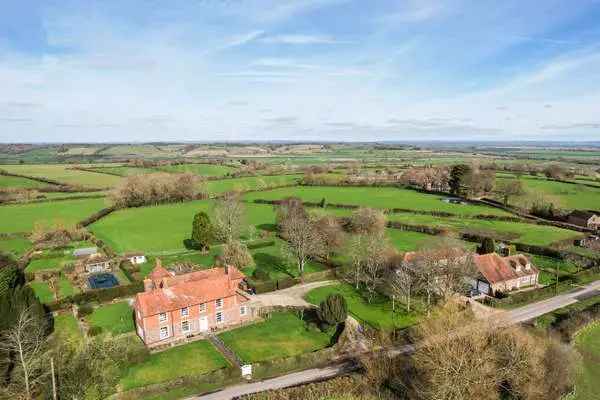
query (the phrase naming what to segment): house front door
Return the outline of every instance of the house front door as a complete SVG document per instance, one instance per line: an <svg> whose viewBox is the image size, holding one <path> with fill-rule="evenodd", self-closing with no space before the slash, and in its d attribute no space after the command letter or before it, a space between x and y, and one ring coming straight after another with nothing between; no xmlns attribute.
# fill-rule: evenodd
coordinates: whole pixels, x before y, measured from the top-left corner
<svg viewBox="0 0 600 400"><path fill-rule="evenodd" d="M208 330L208 317L206 316L201 316L199 322L199 329L202 333L203 332Z"/></svg>

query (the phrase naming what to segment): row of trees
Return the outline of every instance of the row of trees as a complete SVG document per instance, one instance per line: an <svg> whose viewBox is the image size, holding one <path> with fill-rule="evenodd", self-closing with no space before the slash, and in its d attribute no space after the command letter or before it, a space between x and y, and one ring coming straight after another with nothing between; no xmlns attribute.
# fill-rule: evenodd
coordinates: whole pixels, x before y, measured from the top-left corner
<svg viewBox="0 0 600 400"><path fill-rule="evenodd" d="M188 201L194 199L197 194L197 186L198 180L197 176L189 173L180 174L154 173L156 174L134 175L128 177L111 192L110 198L114 206L119 208L161 204L162 203Z"/></svg>
<svg viewBox="0 0 600 400"><path fill-rule="evenodd" d="M410 332L411 341L419 344L411 356L395 358L383 352L377 352L375 357L371 355L363 357L363 363L366 368L366 383L382 391L390 387L410 400L432 400L481 399L488 400L511 399L534 400L557 400L572 389L578 356L572 348L553 339L536 335L521 327L499 328L489 323L476 321L468 309L464 310L452 302L435 310L431 318L426 319Z"/></svg>

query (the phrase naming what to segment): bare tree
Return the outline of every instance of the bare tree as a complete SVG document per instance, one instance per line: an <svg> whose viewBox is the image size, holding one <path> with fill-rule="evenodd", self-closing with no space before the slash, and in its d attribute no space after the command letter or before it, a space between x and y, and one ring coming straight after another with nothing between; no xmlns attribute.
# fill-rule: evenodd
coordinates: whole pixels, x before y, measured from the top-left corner
<svg viewBox="0 0 600 400"><path fill-rule="evenodd" d="M334 252L343 246L345 239L345 234L337 218L333 216L326 216L319 217L315 222L315 227L322 237L326 252L325 252L327 259Z"/></svg>
<svg viewBox="0 0 600 400"><path fill-rule="evenodd" d="M13 398L32 399L47 377L49 370L45 333L46 325L42 319L34 314L29 308L24 308L19 313L15 323L0 334L0 351L8 358L14 355L12 370L8 379L8 384L1 390L13 396Z"/></svg>
<svg viewBox="0 0 600 400"><path fill-rule="evenodd" d="M498 183L496 187L496 191L501 198L505 206L509 204L511 198L514 197L523 195L525 192L523 186L522 181L512 179L514 180L502 180Z"/></svg>
<svg viewBox="0 0 600 400"><path fill-rule="evenodd" d="M419 275L415 268L414 264L408 263L400 263L400 265L394 267L389 273L386 282L390 291L394 297L393 310L395 307L395 295L403 299L407 309L409 312L411 309L411 303L413 295L418 291Z"/></svg>
<svg viewBox="0 0 600 400"><path fill-rule="evenodd" d="M244 228L245 207L236 194L230 194L217 201L214 211L215 216L213 222L216 232L217 238L225 242L229 242L233 240L239 239L240 235Z"/></svg>
<svg viewBox="0 0 600 400"><path fill-rule="evenodd" d="M303 275L306 263L312 258L325 255L325 249L321 235L312 222L305 214L296 212L291 212L280 222L280 232L282 237L286 240L286 244L282 249L283 255L287 258L294 261L297 265L300 277Z"/></svg>
<svg viewBox="0 0 600 400"><path fill-rule="evenodd" d="M357 290L362 284L367 292L367 301L371 301L377 289L384 281L385 269L390 253L390 246L388 241L384 234L379 232L366 233L351 235L347 243L345 253L350 257L350 263L348 266L347 278L352 282Z"/></svg>
<svg viewBox="0 0 600 400"><path fill-rule="evenodd" d="M251 254L243 243L233 240L223 245L223 252L222 257L223 261L226 265L230 265L234 266L239 269L243 268L253 263L253 259Z"/></svg>
<svg viewBox="0 0 600 400"><path fill-rule="evenodd" d="M380 234L385 230L386 222L386 218L382 211L371 208L360 208L353 212L350 218L350 227L353 232L361 234L372 233Z"/></svg>

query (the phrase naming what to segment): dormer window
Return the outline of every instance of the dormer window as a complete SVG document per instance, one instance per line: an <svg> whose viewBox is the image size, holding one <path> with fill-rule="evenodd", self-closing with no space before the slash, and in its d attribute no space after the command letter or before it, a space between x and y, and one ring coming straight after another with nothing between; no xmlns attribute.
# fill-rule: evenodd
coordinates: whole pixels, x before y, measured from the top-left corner
<svg viewBox="0 0 600 400"><path fill-rule="evenodd" d="M181 316L183 317L187 317L189 315L189 311L188 307L185 307L181 309Z"/></svg>
<svg viewBox="0 0 600 400"><path fill-rule="evenodd" d="M165 313L160 313L159 316L159 322L165 322L167 319L167 314Z"/></svg>
<svg viewBox="0 0 600 400"><path fill-rule="evenodd" d="M215 304L216 308L222 308L223 306L223 300L222 298L215 300Z"/></svg>

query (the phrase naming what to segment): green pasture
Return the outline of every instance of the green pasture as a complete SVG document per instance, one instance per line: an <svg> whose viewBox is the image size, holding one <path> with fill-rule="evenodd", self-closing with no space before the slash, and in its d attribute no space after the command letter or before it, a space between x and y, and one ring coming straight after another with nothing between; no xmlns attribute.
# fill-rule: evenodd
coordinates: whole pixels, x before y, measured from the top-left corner
<svg viewBox="0 0 600 400"><path fill-rule="evenodd" d="M596 322L585 328L578 334L575 341L575 345L582 357L582 366L577 377L576 382L575 400L592 400L597 399L600 392L600 370L598 360L600 360L600 324Z"/></svg>
<svg viewBox="0 0 600 400"><path fill-rule="evenodd" d="M0 175L0 189L10 189L8 188L16 189L36 189L44 187L53 186L48 184L34 180L20 177L16 177L10 176ZM0 171L5 167L0 165Z"/></svg>
<svg viewBox="0 0 600 400"><path fill-rule="evenodd" d="M526 193L511 200L514 205L523 207L527 207L533 202L541 198L549 201L553 201L558 207L566 209L600 209L600 187L596 188L578 184L559 182L546 179L542 177L536 177L524 176L520 178ZM499 182L506 178L498 177L497 180Z"/></svg>
<svg viewBox="0 0 600 400"><path fill-rule="evenodd" d="M162 166L157 168L162 171L176 173L191 173L195 175L206 177L216 177L223 176L235 170L235 168L226 165L206 164L181 164L177 165Z"/></svg>
<svg viewBox="0 0 600 400"><path fill-rule="evenodd" d="M158 255L182 252L186 250L185 241L190 238L194 214L200 211L211 213L213 203L209 199L191 202L170 204L155 206L126 209L117 211L100 220L89 227L97 236L119 253L134 251L142 251L148 254ZM248 204L246 208L246 224L254 225L259 229L274 229L275 215L272 206Z"/></svg>
<svg viewBox="0 0 600 400"><path fill-rule="evenodd" d="M105 188L112 187L119 183L122 178L111 175L70 169L74 165L58 164L33 164L29 165L4 165L1 168L9 172L23 175L50 179L65 184L96 188ZM81 165L87 167L90 165Z"/></svg>
<svg viewBox="0 0 600 400"><path fill-rule="evenodd" d="M507 213L501 210L489 207L469 204L465 205L450 204L443 201L444 196L420 193L414 190L391 187L330 187L308 186L297 186L266 191L249 193L244 196L246 200L252 201L256 199L279 200L288 197L298 197L307 202L320 202L323 198L328 203L356 205L360 206L386 209L399 208L423 211L442 211L462 215L488 214L493 215L506 215Z"/></svg>
<svg viewBox="0 0 600 400"><path fill-rule="evenodd" d="M19 258L27 252L32 246L31 241L25 237L20 235L12 235L5 237L0 237L0 252L8 253L12 255L16 258Z"/></svg>
<svg viewBox="0 0 600 400"><path fill-rule="evenodd" d="M305 295L305 300L313 304L318 305L331 294L341 294L346 300L349 313L360 321L377 328L388 330L407 327L415 324L418 320L418 316L414 313L408 313L399 302L396 302L396 312L392 311L392 301L388 298L382 295L378 295L369 303L366 298L351 285L343 283L326 286L313 289Z"/></svg>
<svg viewBox="0 0 600 400"><path fill-rule="evenodd" d="M262 190L271 187L296 183L301 177L301 175L277 175L273 176L259 176L236 178L232 178L217 180L213 180L203 183L208 191L209 194L213 195L233 191Z"/></svg>
<svg viewBox="0 0 600 400"><path fill-rule="evenodd" d="M28 232L32 230L36 221L48 225L58 221L63 223L67 226L73 226L80 221L88 217L107 206L104 198L93 198L91 199L65 200L66 201L33 203L8 205L0 206L0 233Z"/></svg>
<svg viewBox="0 0 600 400"><path fill-rule="evenodd" d="M307 329L306 322L301 320L293 312L272 313L267 320L248 326L239 328L222 333L219 336L225 344L237 354L246 363L258 362L293 356L322 349L330 345L332 336L317 329L313 330Z"/></svg>
<svg viewBox="0 0 600 400"><path fill-rule="evenodd" d="M48 257L32 258L25 270L25 272L32 273L47 271L60 271L68 264L73 264L76 259L72 255L69 254L65 255L61 255L54 257Z"/></svg>
<svg viewBox="0 0 600 400"><path fill-rule="evenodd" d="M125 370L120 380L120 384L124 390L127 390L138 387L165 382L186 376L194 376L208 373L209 372L228 367L229 363L226 360L211 343L206 340L200 340L152 354L143 362L129 365Z"/></svg>
<svg viewBox="0 0 600 400"><path fill-rule="evenodd" d="M516 241L526 244L541 246L548 246L556 242L567 240L574 240L582 235L576 232L551 226L531 224L526 223L464 218L446 218L412 214L406 213L388 214L389 221L396 221L412 225L425 225L452 231L467 232L493 236L499 239Z"/></svg>
<svg viewBox="0 0 600 400"><path fill-rule="evenodd" d="M149 168L127 166L123 165L124 166L114 166L89 168L99 173L116 174L120 176L125 177L135 175L154 173L158 172L157 170Z"/></svg>
<svg viewBox="0 0 600 400"><path fill-rule="evenodd" d="M28 284L33 290L36 296L40 301L42 303L50 303L55 300L54 295L47 282L39 281L33 281Z"/></svg>

